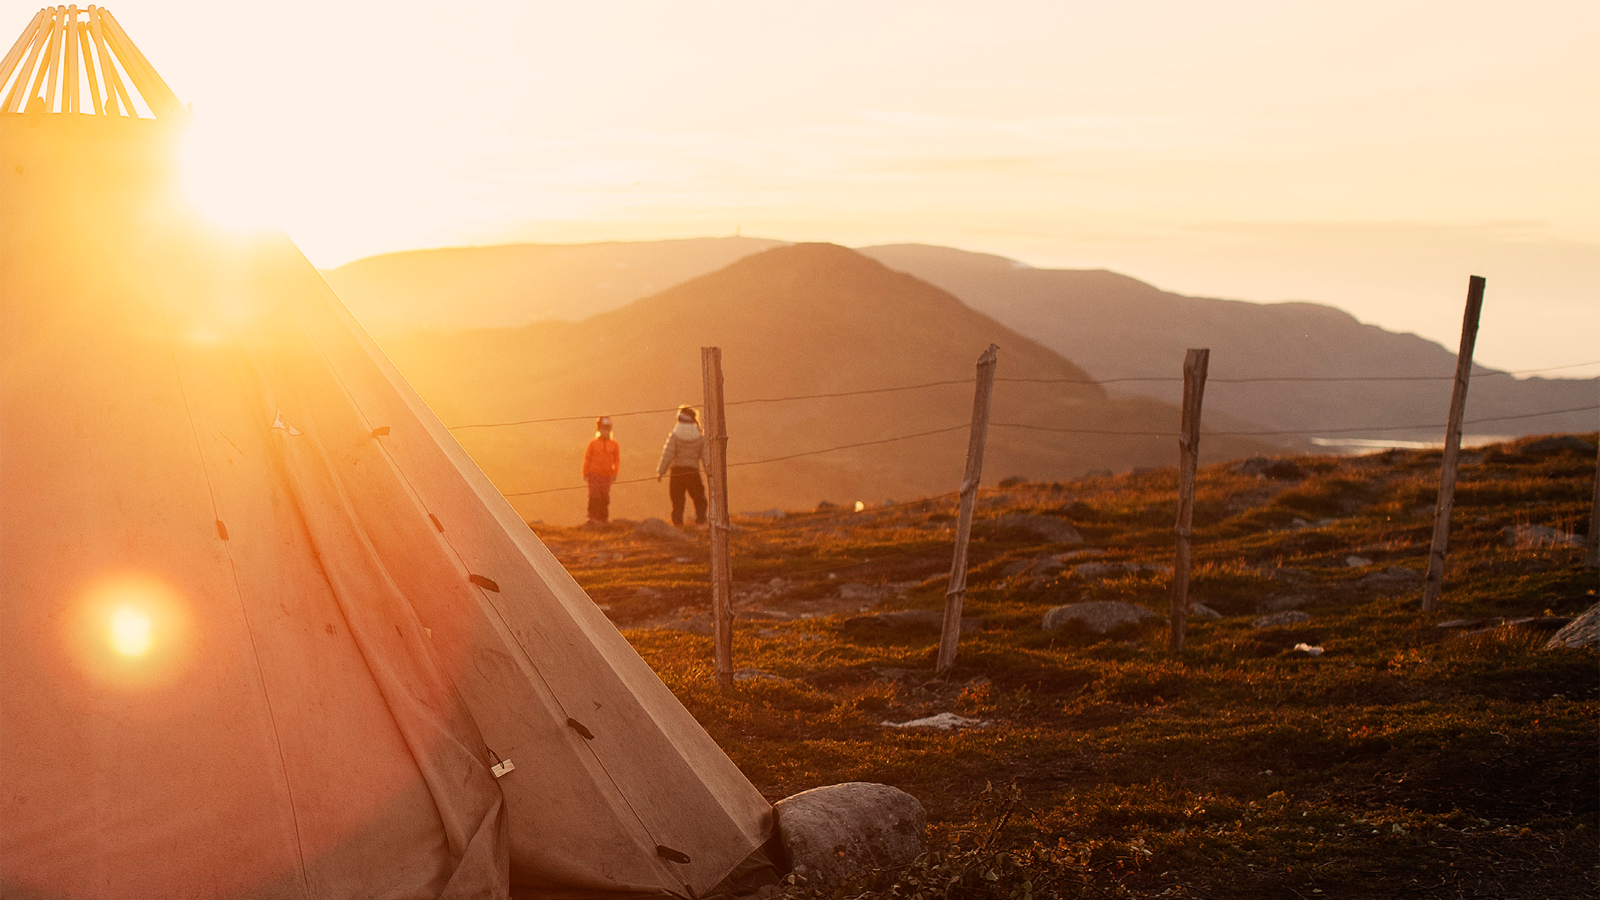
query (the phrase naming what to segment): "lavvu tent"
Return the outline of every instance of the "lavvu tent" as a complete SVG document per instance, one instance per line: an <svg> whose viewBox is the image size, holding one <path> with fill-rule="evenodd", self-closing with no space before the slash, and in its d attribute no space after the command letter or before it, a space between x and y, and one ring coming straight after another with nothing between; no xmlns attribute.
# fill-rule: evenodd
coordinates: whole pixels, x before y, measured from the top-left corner
<svg viewBox="0 0 1600 900"><path fill-rule="evenodd" d="M94 7L42 9L0 64L0 883L5 898L387 898L700 896L772 838L772 810L517 516L284 236L241 241L216 236L171 191L173 142L189 116L108 11Z"/></svg>

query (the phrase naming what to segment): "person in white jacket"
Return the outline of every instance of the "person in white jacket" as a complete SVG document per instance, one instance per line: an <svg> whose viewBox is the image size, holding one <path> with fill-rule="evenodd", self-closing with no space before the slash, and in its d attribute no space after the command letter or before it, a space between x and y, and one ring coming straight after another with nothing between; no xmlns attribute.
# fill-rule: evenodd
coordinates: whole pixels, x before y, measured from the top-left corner
<svg viewBox="0 0 1600 900"><path fill-rule="evenodd" d="M692 406L684 405L679 408L676 425L667 438L658 467L658 483L662 476L670 474L669 491L672 507L672 523L682 528L686 495L694 501L696 525L706 524L706 495L700 472L701 468L708 465L708 450L707 441L698 424L698 415Z"/></svg>

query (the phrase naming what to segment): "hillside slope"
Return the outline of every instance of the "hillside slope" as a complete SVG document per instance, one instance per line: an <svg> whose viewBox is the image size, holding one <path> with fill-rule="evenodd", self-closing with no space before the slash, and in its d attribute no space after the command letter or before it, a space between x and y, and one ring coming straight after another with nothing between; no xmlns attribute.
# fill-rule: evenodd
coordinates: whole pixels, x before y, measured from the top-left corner
<svg viewBox="0 0 1600 900"><path fill-rule="evenodd" d="M1209 347L1211 379L1252 377L1451 376L1455 352L1411 333L1394 333L1359 321L1339 309L1310 302L1266 304L1182 296L1110 271L1034 269L1001 257L925 245L892 245L862 249L864 254L951 292L968 304L1070 358L1099 379L1178 375L1187 347ZM1352 426L1442 423L1450 403L1450 380L1410 382L1374 382L1209 384L1205 408L1247 416L1275 427L1314 435ZM1515 379L1478 366L1468 397L1467 420L1586 406L1600 402L1600 379ZM1519 434L1595 428L1598 414L1591 412L1482 423L1466 430L1483 434ZM1175 402L1182 393L1178 384L1132 382L1118 388ZM1356 432L1353 436L1438 440L1438 428Z"/></svg>
<svg viewBox="0 0 1600 900"><path fill-rule="evenodd" d="M736 260L781 243L770 240L731 237L647 242L614 242L568 245L521 244L408 251L364 258L323 273L360 321L375 332L419 328L466 328L515 326L546 319L575 320L614 308L727 265Z"/></svg>
<svg viewBox="0 0 1600 900"><path fill-rule="evenodd" d="M949 294L840 246L813 244L772 249L628 306L578 322L547 322L516 328L389 336L383 346L427 401L451 425L651 410L701 400L700 346L722 346L729 416L732 504L735 511L927 495L953 490L960 481L972 404L970 383L852 397L746 404L737 401L971 379L976 358L990 341L1001 345L1000 377L1082 380L1085 373L1059 355L971 309ZM997 426L991 432L985 470L988 484L1014 474L1054 480L1094 470L1170 464L1176 455L1174 438L1136 435L1090 437ZM1050 427L1145 432L1174 432L1179 416L1171 405L1143 397L1108 398L1099 386L1001 382L995 392L994 422ZM575 485L591 422L578 421L457 430L456 435L508 495ZM616 435L623 447L622 480L651 477L673 416L666 412L618 419ZM512 497L525 517L563 523L582 518L581 491ZM649 482L616 487L613 516L662 515L666 489ZM760 465L739 463L953 427L958 431ZM1211 438L1202 445L1208 459L1252 453L1265 445L1251 440ZM1227 431L1229 420L1213 416L1209 428Z"/></svg>
<svg viewBox="0 0 1600 900"><path fill-rule="evenodd" d="M840 781L882 782L912 793L926 806L935 856L849 896L862 900L910 897L931 883L964 900L1053 898L1437 900L1595 898L1600 690L1595 649L1541 649L1565 620L1595 606L1595 570L1582 567L1582 545L1518 539L1530 524L1581 535L1589 526L1596 450L1580 441L1520 441L1464 454L1443 601L1436 613L1419 611L1440 454L1409 450L1350 458L1308 456L1256 476L1256 468L1221 465L1198 472L1191 597L1219 616L1190 616L1185 651L1168 651L1176 471L984 490L974 529L957 665L941 678L932 669L953 546L949 498L861 514L809 514L744 525L733 537L733 667L759 675L728 692L712 681L707 548L616 532L541 527L538 534L769 800ZM1003 523L1017 513L1070 520L1099 558ZM1051 609L1143 611L1144 622L1042 624ZM954 713L975 726L957 731L885 726Z"/></svg>

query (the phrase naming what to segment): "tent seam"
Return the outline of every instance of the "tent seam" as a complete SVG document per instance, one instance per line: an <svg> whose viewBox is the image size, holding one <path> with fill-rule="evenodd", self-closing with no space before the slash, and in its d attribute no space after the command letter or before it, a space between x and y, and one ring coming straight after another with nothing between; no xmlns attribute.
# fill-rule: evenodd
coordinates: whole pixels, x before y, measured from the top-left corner
<svg viewBox="0 0 1600 900"><path fill-rule="evenodd" d="M303 897L311 898L303 844L298 819L298 810L274 710L261 661L254 630L239 582L237 567L228 542L224 540L224 551L229 563L229 572L251 649L277 752L282 770L285 790L288 795L291 820L295 830L295 840ZM194 415L183 381L182 372L166 313L163 308L162 316L180 395L184 405L215 520L222 520Z"/></svg>

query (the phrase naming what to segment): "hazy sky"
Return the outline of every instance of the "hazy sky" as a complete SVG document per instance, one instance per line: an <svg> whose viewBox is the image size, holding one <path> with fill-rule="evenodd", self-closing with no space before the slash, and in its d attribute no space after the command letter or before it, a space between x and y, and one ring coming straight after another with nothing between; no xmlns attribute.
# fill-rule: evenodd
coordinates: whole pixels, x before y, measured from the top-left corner
<svg viewBox="0 0 1600 900"><path fill-rule="evenodd" d="M730 233L855 245L913 240L1004 254L1036 265L1112 268L1179 292L1257 300L1309 299L1340 305L1365 320L1456 344L1467 275L1489 277L1479 360L1522 369L1600 358L1600 2L1574 2L1036 2L842 2L326 3L277 0L271 3L129 2L109 7L226 154L219 170L278 218L316 264L328 266L380 251L470 243L644 239ZM0 0L0 27L9 42L39 5Z"/></svg>

